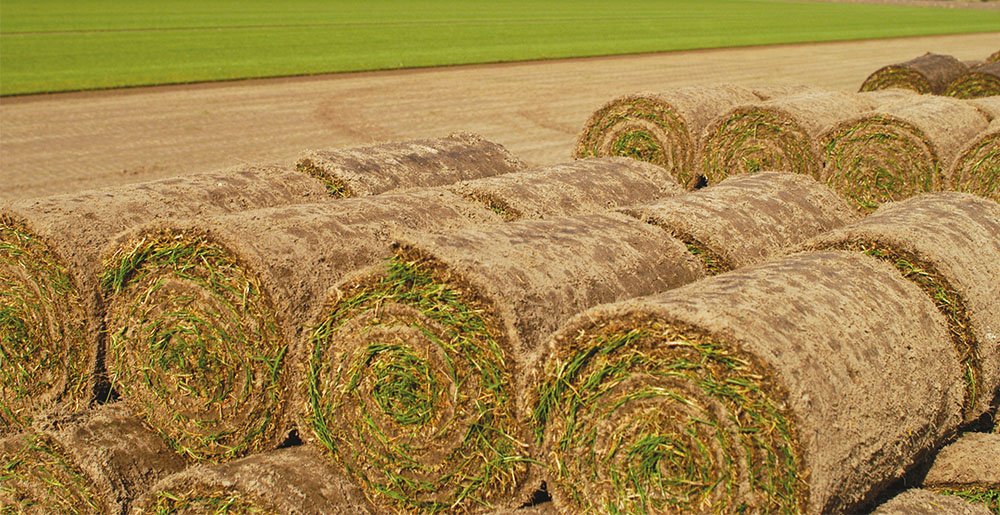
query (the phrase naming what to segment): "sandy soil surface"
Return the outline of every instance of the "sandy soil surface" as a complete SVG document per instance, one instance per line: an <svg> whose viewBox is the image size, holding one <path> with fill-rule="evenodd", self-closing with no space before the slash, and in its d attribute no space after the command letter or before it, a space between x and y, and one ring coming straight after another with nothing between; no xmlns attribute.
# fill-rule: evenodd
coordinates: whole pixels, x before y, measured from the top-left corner
<svg viewBox="0 0 1000 515"><path fill-rule="evenodd" d="M636 91L661 91L680 86L726 82L754 85L803 84L842 90L856 90L870 72L886 64L907 60L928 51L951 54L963 60L982 59L1000 48L1000 33L679 52L672 53L318 76L21 97L0 99L0 199L26 198L211 170L241 163L290 163L309 149L353 146L388 140L440 136L459 130L473 131L502 144L530 164L550 164L569 159L576 135L591 112L614 96Z"/></svg>

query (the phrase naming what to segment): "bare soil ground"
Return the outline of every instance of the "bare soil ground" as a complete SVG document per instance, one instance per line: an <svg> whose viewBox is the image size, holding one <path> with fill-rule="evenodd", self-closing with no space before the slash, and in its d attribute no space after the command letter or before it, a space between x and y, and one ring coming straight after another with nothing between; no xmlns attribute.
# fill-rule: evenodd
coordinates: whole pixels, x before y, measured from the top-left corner
<svg viewBox="0 0 1000 515"><path fill-rule="evenodd" d="M613 97L634 91L660 91L681 86L727 82L755 85L802 84L838 90L856 90L869 73L886 64L907 60L928 51L951 54L963 60L982 59L1000 48L1000 33L677 52L671 53L331 75L6 98L0 99L0 199L27 198L211 170L242 163L290 163L309 149L355 146L388 140L441 136L453 131L473 131L502 144L530 164L549 164L570 159L576 136L591 112Z"/></svg>

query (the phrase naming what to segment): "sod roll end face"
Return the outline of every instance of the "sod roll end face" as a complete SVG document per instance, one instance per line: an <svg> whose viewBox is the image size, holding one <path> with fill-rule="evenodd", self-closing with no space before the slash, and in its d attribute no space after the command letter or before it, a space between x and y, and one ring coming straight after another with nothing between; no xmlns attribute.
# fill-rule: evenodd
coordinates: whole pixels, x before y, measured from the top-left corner
<svg viewBox="0 0 1000 515"><path fill-rule="evenodd" d="M965 99L980 98L1000 95L1000 62L995 62L974 67L967 73L954 80L948 87L944 94L948 96Z"/></svg>
<svg viewBox="0 0 1000 515"><path fill-rule="evenodd" d="M70 273L48 244L14 216L0 212L0 434L16 431L31 421L33 415L57 403L69 405L83 405L91 394L90 370L94 363L91 325L84 302Z"/></svg>
<svg viewBox="0 0 1000 515"><path fill-rule="evenodd" d="M929 53L906 62L883 67L869 76L861 86L860 91L872 91L895 88L912 90L922 94L942 94L951 82L967 72L967 66L952 56Z"/></svg>
<svg viewBox="0 0 1000 515"><path fill-rule="evenodd" d="M0 440L0 505L14 513L26 512L51 513L103 513L111 509L106 500L108 492L104 491L88 477L80 467L69 459L65 449L50 437L36 432L28 432Z"/></svg>
<svg viewBox="0 0 1000 515"><path fill-rule="evenodd" d="M953 189L978 195L1000 203L1000 120L994 120L988 129L970 143L956 161L950 173Z"/></svg>
<svg viewBox="0 0 1000 515"><path fill-rule="evenodd" d="M497 330L491 309L434 262L402 249L385 265L350 278L340 288L311 337L312 354L307 371L308 432L360 485L374 504L408 510L432 511L493 505L511 497L525 471L527 459L515 415L512 382L503 343L496 340Z"/></svg>
<svg viewBox="0 0 1000 515"><path fill-rule="evenodd" d="M144 420L163 435L177 452L194 460L226 460L272 446L277 438L282 382L281 371L286 350L275 320L275 313L260 284L222 244L197 231L167 230L146 232L121 245L106 262L101 286L108 300L106 368L111 388Z"/></svg>

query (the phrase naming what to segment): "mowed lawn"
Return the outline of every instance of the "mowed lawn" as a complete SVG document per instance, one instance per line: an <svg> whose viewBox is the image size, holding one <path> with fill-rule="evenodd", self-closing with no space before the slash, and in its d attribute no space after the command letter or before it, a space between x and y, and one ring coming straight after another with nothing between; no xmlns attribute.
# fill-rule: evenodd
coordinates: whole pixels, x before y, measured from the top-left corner
<svg viewBox="0 0 1000 515"><path fill-rule="evenodd" d="M73 0L0 0L0 94L4 95L228 79L602 55L765 44L995 31L1000 30L1000 11L780 0L631 0L627 2L576 0Z"/></svg>

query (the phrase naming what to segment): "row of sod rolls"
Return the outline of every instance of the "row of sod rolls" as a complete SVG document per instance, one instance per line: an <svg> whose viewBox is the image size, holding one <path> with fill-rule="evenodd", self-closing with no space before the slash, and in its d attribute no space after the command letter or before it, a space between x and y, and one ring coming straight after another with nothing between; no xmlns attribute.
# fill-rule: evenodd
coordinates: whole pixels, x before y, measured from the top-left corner
<svg viewBox="0 0 1000 515"><path fill-rule="evenodd" d="M717 276L676 290L588 311L564 326L555 337L544 380L537 387L534 414L554 503L569 513L597 511L619 513L676 511L825 512L854 511L959 425L963 391L959 361L951 345L943 319L923 292L886 264L851 252L803 253Z"/></svg>
<svg viewBox="0 0 1000 515"><path fill-rule="evenodd" d="M119 406L107 405L90 411L52 417L23 432L0 439L0 506L12 513L126 513L132 505L132 501L147 490L158 478L179 472L184 468L184 462L167 448L162 440Z"/></svg>
<svg viewBox="0 0 1000 515"><path fill-rule="evenodd" d="M539 458L547 463L548 487L558 507L571 512L594 510L618 512L677 510L854 511L875 500L880 490L941 445L962 424L973 423L996 408L1000 349L996 341L1000 267L1000 208L995 203L958 193L940 193L885 206L867 218L806 243L805 247L819 250L724 274L677 290L584 313L559 330L533 403L535 427L543 446Z"/></svg>
<svg viewBox="0 0 1000 515"><path fill-rule="evenodd" d="M701 147L702 133L717 117L736 106L773 98L803 88L788 88L753 89L740 86L723 84L703 87L683 88L666 93L646 93L629 95L614 99L593 113L578 137L574 157L622 156L653 163L666 168L682 185L693 187L696 183L702 154Z"/></svg>
<svg viewBox="0 0 1000 515"><path fill-rule="evenodd" d="M674 238L683 226L666 219L598 214L401 237L392 257L383 264L347 277L332 293L311 334L311 355L304 390L307 409L301 428L306 440L325 449L335 465L357 481L376 505L428 511L444 510L451 504L473 507L522 502L541 481L528 400L545 360L543 343L560 324L589 306L672 288L716 271L693 244ZM744 261L760 260L857 217L845 203L812 179L786 173L734 178L718 186L625 210L631 213L677 210L680 220L704 219L707 229L724 227L773 227L748 233L746 239L716 241L693 232L713 246L704 248L721 255L740 255ZM749 206L713 210L741 194L754 199ZM765 221L752 206L768 209L769 221Z"/></svg>
<svg viewBox="0 0 1000 515"><path fill-rule="evenodd" d="M116 251L107 259L102 284L107 299L105 367L112 390L153 428L161 432L176 450L194 460L225 461L274 446L284 435L293 415L288 410L291 388L305 361L301 330L309 324L311 313L326 301L326 293L346 274L392 255L388 244L394 232L433 228L443 230L503 223L494 204L451 192L447 187L266 209L199 220L156 224L122 237ZM549 207L522 208L522 214L555 212L560 205L570 214L605 210L610 205L649 201L669 189L671 182L656 183L652 165L621 159L601 159L478 180L454 186L455 191L476 191L513 206L522 200L505 197L503 191L529 191ZM616 179L635 188L608 187ZM595 191L585 191L585 184L592 184ZM628 197L615 197L624 190Z"/></svg>
<svg viewBox="0 0 1000 515"><path fill-rule="evenodd" d="M48 198L16 201L0 208L0 340L5 364L0 381L0 434L16 431L36 413L58 404L71 409L84 405L96 396L93 372L100 367L102 299L98 283L102 255L120 232L157 220L211 216L277 206L330 199L322 181L302 173L273 166L246 166L238 168ZM383 179L398 187L417 185L407 183L410 177L421 178L420 184L427 183L426 175L447 184L461 178L511 172L523 167L500 146L471 136L458 136L436 140L420 140L379 146L326 152L326 162L340 164L325 177L351 186L351 191L361 195L380 189L359 186ZM359 162L358 154L378 157ZM418 164L423 167L423 174L416 173Z"/></svg>
<svg viewBox="0 0 1000 515"><path fill-rule="evenodd" d="M919 193L944 190L961 190L991 198L997 196L1000 168L991 160L995 150L995 138L989 138L988 123L997 118L996 97L964 101L944 97L922 96L901 90L864 93L829 92L790 88L769 99L748 89L732 86L641 96L622 97L597 110L582 130L576 155L623 155L664 165L683 183L693 188L716 183L730 175L770 170L808 174L827 184L868 213L883 202L902 199ZM606 142L632 140L638 123L674 127L652 138L656 152L624 151ZM663 159L663 155L683 155L685 159Z"/></svg>

